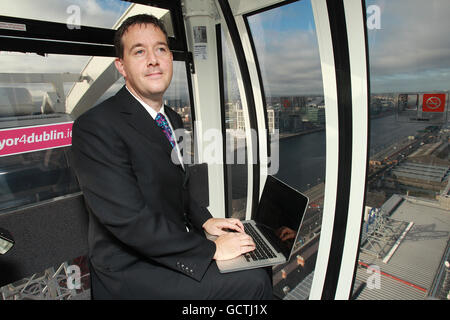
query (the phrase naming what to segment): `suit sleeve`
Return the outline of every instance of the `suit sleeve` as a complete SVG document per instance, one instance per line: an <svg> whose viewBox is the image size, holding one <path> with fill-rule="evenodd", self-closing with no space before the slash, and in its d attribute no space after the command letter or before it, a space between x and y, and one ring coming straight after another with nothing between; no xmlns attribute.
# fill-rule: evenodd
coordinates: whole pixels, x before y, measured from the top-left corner
<svg viewBox="0 0 450 320"><path fill-rule="evenodd" d="M180 271L180 265L184 265L188 271L187 275L199 281L208 268L216 249L214 242L208 240L195 233L189 233L184 231L161 212L147 205L138 186L136 177L132 169L127 148L116 129L120 124L115 124L103 118L99 120L95 117L81 117L74 123L72 141L72 163L76 172L87 203L98 220L121 242L146 257L174 270Z"/></svg>
<svg viewBox="0 0 450 320"><path fill-rule="evenodd" d="M211 213L207 210L207 208L199 206L199 205L195 199L191 196L190 198L189 205L189 218L191 222L198 230L202 230L202 227L205 222L212 217Z"/></svg>

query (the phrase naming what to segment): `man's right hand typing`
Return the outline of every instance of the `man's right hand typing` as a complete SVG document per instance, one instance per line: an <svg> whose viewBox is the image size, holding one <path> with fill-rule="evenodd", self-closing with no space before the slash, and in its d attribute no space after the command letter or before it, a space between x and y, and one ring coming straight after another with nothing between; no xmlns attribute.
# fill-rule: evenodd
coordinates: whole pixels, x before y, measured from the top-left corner
<svg viewBox="0 0 450 320"><path fill-rule="evenodd" d="M221 235L214 241L216 245L216 251L213 259L218 260L226 260L234 258L240 255L255 250L255 244L252 238L247 234L243 232L229 232Z"/></svg>

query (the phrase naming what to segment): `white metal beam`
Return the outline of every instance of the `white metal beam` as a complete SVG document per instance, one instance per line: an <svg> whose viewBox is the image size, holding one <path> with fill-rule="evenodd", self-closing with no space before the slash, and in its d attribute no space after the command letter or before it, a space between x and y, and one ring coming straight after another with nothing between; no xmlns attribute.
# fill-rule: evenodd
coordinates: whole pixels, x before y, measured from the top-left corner
<svg viewBox="0 0 450 320"><path fill-rule="evenodd" d="M233 13L236 16L241 15L264 8L274 5L281 2L286 1L284 0L228 0L229 3Z"/></svg>
<svg viewBox="0 0 450 320"><path fill-rule="evenodd" d="M351 76L352 102L352 126L353 130L352 145L352 160L351 179L349 203L347 224L341 266L335 299L349 299L352 289L351 287L355 269L362 219L364 212L364 198L366 174L368 138L368 99L367 66L365 39L365 29L362 2L361 0L344 0L344 5L347 30Z"/></svg>
<svg viewBox="0 0 450 320"><path fill-rule="evenodd" d="M329 261L329 256L333 231L338 178L339 140L338 115L336 76L332 41L326 0L312 0L311 2L315 21L320 57L323 82L325 104L326 132L326 166L324 202L321 231L317 256L313 280L310 293L310 300L316 300L321 299L327 268Z"/></svg>
<svg viewBox="0 0 450 320"><path fill-rule="evenodd" d="M198 161L208 163L209 202L208 209L214 217L225 217L225 201L223 159L223 142L221 131L222 126L221 119L221 112L217 50L215 27L218 15L214 0L184 0L184 14L187 37L188 48L193 54L195 72L192 76L196 122L195 127L195 140L197 144ZM194 29L199 27L206 28L206 42L199 43L194 36Z"/></svg>
<svg viewBox="0 0 450 320"><path fill-rule="evenodd" d="M235 16L236 23L243 46L245 57L247 62L252 85L252 89L254 97L257 120L258 137L259 145L259 156L260 174L259 197L261 196L268 173L268 144L271 141L267 141L267 130L266 126L262 93L261 85L258 75L255 58L252 50L249 36L242 15ZM253 169L251 161L249 161L248 174L253 177ZM249 189L248 193L253 195L253 185L249 183ZM250 219L251 213L251 206L247 212L247 219ZM249 154L248 159L256 158L254 154ZM251 204L251 198L249 197L247 202ZM256 148L249 148L249 150L255 150ZM252 144L257 142L252 140Z"/></svg>

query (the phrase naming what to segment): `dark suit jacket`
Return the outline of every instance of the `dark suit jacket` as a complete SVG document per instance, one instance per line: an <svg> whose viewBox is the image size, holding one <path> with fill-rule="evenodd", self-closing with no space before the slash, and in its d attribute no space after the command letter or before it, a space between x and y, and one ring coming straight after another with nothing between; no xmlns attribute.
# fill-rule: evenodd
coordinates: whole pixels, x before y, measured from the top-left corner
<svg viewBox="0 0 450 320"><path fill-rule="evenodd" d="M211 262L216 248L214 243L206 239L201 233L186 231L184 212L187 213L192 224L201 231L202 224L212 216L206 208L199 207L194 199L189 199L185 184L185 173L180 165L175 165L171 160L171 146L160 128L140 103L123 87L118 93L80 116L73 125L72 140L72 164L77 174L90 215L88 241L91 267L109 294L108 298L122 298L140 296L144 292L148 298L157 298L157 288L169 286L177 281L177 277L188 277L200 281ZM174 129L182 127L182 121L179 115L170 108L164 107ZM143 279L149 285L152 289L142 285ZM173 271L171 277L167 277L167 271Z"/></svg>

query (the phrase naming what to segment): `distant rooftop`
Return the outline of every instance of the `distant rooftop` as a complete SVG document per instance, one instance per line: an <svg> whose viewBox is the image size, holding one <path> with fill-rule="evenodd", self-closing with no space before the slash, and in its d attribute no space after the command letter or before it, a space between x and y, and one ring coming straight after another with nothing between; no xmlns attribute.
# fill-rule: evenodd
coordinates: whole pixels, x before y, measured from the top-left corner
<svg viewBox="0 0 450 320"><path fill-rule="evenodd" d="M402 177L412 179L421 180L429 182L440 183L444 181L448 177L450 170L448 166L430 165L414 163L407 162L401 164L392 170L393 174L398 177Z"/></svg>
<svg viewBox="0 0 450 320"><path fill-rule="evenodd" d="M414 222L413 226L406 234L387 264L383 262L383 257L378 258L360 251L359 258L360 264L357 269L356 283L363 284L373 275L372 271L368 270L367 266L374 265L378 267L381 275L379 288L364 285L356 299L363 300L407 300L426 299L435 277L442 263L442 257L446 250L450 232L450 213L440 207L438 201L426 201L406 196L404 201L398 202L399 195L395 195L386 202L387 206L385 209L394 208L391 218L409 223Z"/></svg>

